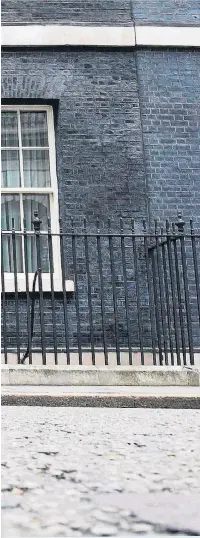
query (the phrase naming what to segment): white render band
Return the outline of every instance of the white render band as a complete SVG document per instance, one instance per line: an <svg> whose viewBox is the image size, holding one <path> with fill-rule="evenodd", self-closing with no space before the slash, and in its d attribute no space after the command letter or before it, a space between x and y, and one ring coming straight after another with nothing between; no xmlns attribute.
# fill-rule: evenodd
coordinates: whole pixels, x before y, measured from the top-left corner
<svg viewBox="0 0 200 538"><path fill-rule="evenodd" d="M129 47L141 46L176 47L200 47L200 27L150 26L114 27L77 26L53 25L27 25L23 26L1 26L2 38L1 42L3 47L32 46L92 46Z"/></svg>
<svg viewBox="0 0 200 538"><path fill-rule="evenodd" d="M167 46L169 47L174 46L181 47L200 47L200 27L183 27L161 26L136 26L135 30L136 36L136 45L145 46L158 46L163 47Z"/></svg>
<svg viewBox="0 0 200 538"><path fill-rule="evenodd" d="M100 27L52 25L43 26L38 25L30 26L2 26L2 46L63 46L67 45L72 46L114 46L118 47L122 46L126 47L131 46L131 47L135 46L135 35L133 27Z"/></svg>

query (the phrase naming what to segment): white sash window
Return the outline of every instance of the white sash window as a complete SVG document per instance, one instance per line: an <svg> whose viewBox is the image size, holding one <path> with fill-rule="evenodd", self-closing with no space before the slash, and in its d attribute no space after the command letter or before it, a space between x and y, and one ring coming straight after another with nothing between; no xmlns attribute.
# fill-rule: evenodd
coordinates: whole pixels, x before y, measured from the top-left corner
<svg viewBox="0 0 200 538"><path fill-rule="evenodd" d="M13 219L16 232L16 250L17 256L18 290L25 291L25 257L23 236L18 232L23 231L25 222L28 236L27 251L30 288L37 265L36 245L34 236L30 233L33 229L32 219L36 210L42 222L41 227L41 257L44 291L50 289L49 265L47 237L48 218L50 218L52 233L59 234L58 194L56 172L55 140L54 131L53 110L51 106L10 106L2 106L1 154L2 166L2 180L1 213L2 231L7 232L12 230ZM14 276L12 239L10 235L5 233L3 237L3 257L5 276L5 283L6 291L14 291ZM55 291L61 289L60 250L59 243L59 237L53 236L53 255Z"/></svg>

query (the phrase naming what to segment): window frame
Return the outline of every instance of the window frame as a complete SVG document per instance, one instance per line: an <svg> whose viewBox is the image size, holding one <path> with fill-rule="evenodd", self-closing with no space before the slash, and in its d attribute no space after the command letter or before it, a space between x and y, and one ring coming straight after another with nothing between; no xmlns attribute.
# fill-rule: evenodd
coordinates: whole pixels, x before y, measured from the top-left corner
<svg viewBox="0 0 200 538"><path fill-rule="evenodd" d="M41 194L45 194L49 196L49 202L52 234L59 234L59 215L58 192L58 186L56 168L56 150L55 141L54 120L53 107L49 105L2 105L1 110L3 112L10 111L17 112L18 118L18 128L19 146L6 146L5 150L19 150L20 174L23 178L23 169L22 152L24 148L35 150L48 149L49 153L49 161L50 177L51 183L49 187L27 187L23 186L17 187L1 187L1 194L30 194L34 195ZM21 111L46 111L47 116L48 147L22 146L22 141L19 126L19 115ZM54 281L54 291L62 291L62 283L61 260L59 235L52 235L52 241L53 251L54 271L53 275ZM15 292L14 273L10 273L4 272L5 288L5 292ZM17 273L17 279L18 291L26 292L26 278L25 273ZM42 279L43 291L51 291L50 273L42 273ZM65 287L66 291L74 291L74 283L70 280L65 280ZM29 289L31 292L34 275L34 273L28 273ZM22 212L20 211L21 221L21 236L23 233ZM36 292L38 289L38 281L36 284ZM27 231L27 235L32 233ZM16 231L16 235L20 233ZM1 151L4 151L3 146ZM41 231L41 234L46 232ZM24 259L24 251L23 256Z"/></svg>

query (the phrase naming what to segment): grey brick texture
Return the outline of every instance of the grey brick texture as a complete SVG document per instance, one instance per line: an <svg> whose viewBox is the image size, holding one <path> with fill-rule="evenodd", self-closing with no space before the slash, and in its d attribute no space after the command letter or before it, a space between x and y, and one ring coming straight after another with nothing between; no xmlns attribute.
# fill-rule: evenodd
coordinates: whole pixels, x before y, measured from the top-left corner
<svg viewBox="0 0 200 538"><path fill-rule="evenodd" d="M64 221L71 216L75 218L75 224L85 216L94 222L98 216L103 221L108 215L112 217L117 216L132 217L136 215L141 217L145 215L147 198L144 169L139 103L136 74L135 57L132 52L115 50L56 50L4 52L2 71L2 97L7 98L36 99L41 98L44 102L50 99L59 101L56 131L57 167L60 204L60 214Z"/></svg>
<svg viewBox="0 0 200 538"><path fill-rule="evenodd" d="M135 216L137 223L147 214L147 196L143 152L139 102L135 58L134 53L124 50L63 50L8 51L3 53L2 96L7 99L32 99L33 104L36 99L58 103L58 110L56 122L56 141L59 202L64 231L68 231L71 215L74 219L75 228L80 229L83 224L83 216L87 217L88 227L93 230L98 216L102 227L107 226L107 218L111 216L112 228L115 230L121 216L130 224L130 218ZM89 336L89 325L87 299L87 281L84 257L84 245L80 241L77 245L77 268L80 302L80 316L82 341L86 346ZM114 331L113 302L108 249L108 242L102 241L103 271L105 287L106 321L106 332L109 345L114 344ZM95 242L89 246L91 264L92 286L92 299L94 308L95 328L95 343L102 346L100 287ZM124 300L124 289L122 264L119 260L119 243L115 250L115 260L117 279L117 290L119 305L119 329L122 346L127 340L127 327ZM69 298L69 334L70 344L77 346L77 332L75 303L74 298ZM12 299L8 299L7 315L10 326L9 331L9 340L11 346L15 340L15 310ZM62 299L57 298L58 342L60 346L64 345L64 329ZM46 329L47 343L52 346L52 319L50 299L45 302ZM26 323L26 304L21 300L21 342L25 344L27 338ZM68 278L73 277L74 273L71 248L65 240L68 265L66 272ZM135 279L130 260L128 269L129 291L135 295ZM36 336L33 344L37 347L40 329L38 306L36 306ZM138 343L138 335L132 308L132 333ZM146 289L142 283L144 308L146 308ZM130 259L130 245L126 253Z"/></svg>
<svg viewBox="0 0 200 538"><path fill-rule="evenodd" d="M74 0L35 0L30 3L29 0L22 0L19 2L15 0L2 0L2 22L8 24L23 24L27 23L38 24L52 24L81 25L85 24L90 25L128 25L132 24L131 4L129 0Z"/></svg>
<svg viewBox="0 0 200 538"><path fill-rule="evenodd" d="M137 25L191 25L195 26L200 24L200 4L199 0L192 0L194 1L186 0L131 0L133 19Z"/></svg>
<svg viewBox="0 0 200 538"><path fill-rule="evenodd" d="M174 218L178 209L182 211L186 219L193 217L198 225L200 224L200 89L200 56L198 51L164 50L137 51L137 62L139 81L140 102L147 177L149 189L151 216L161 218Z"/></svg>
<svg viewBox="0 0 200 538"><path fill-rule="evenodd" d="M200 7L199 0L166 0L149 0L145 1L141 0L77 0L73 1L69 0L34 0L34 2L29 2L29 0L2 0L2 23L5 24L58 24L80 25L84 24L89 25L131 25L134 23L138 24L191 25L200 25Z"/></svg>
<svg viewBox="0 0 200 538"><path fill-rule="evenodd" d="M199 98L200 78L199 52L183 50L143 50L75 49L63 49L21 50L2 51L2 97L8 100L51 103L55 106L55 122L59 203L64 231L68 231L70 216L74 218L75 229L80 229L86 215L89 229L94 229L97 217L101 222L101 228L106 228L107 216L111 217L113 230L118 225L119 217L124 217L126 228L130 222L130 217L135 217L137 230L142 217L148 217L149 208L151 220L156 216L162 221L167 217L175 218L178 209L182 210L185 218L194 217L196 225L200 223L200 161L199 144L200 140L199 117L200 102ZM90 341L87 290L87 281L83 242L77 245L77 275L79 288L81 337L85 347ZM103 272L105 287L106 330L108 345L115 346L115 327L108 243L102 240ZM90 243L93 312L95 321L95 344L102 347L101 296L96 246ZM127 345L127 327L123 270L119 245L115 244L114 254L119 321L118 326L121 345ZM127 241L126 246L128 293L131 304L129 317L131 330L132 345L138 346L139 340L136 312L136 283L131 246ZM150 341L147 284L144 277L144 260L142 248L138 244L138 252L144 344L148 347ZM74 295L68 298L70 345L77 347L77 316ZM10 345L14 347L16 342L15 325L15 310L13 297L7 297L6 312L9 332L8 337ZM61 349L65 342L62 297L56 297L56 312L58 332L58 344ZM45 298L46 343L52 349L52 315L50 298ZM25 299L20 298L20 336L23 347L27 344L26 311ZM68 263L65 274L69 278L74 276L71 247L65 241L65 251ZM37 301L36 309L34 347L40 346L40 321ZM199 345L198 332L194 344Z"/></svg>

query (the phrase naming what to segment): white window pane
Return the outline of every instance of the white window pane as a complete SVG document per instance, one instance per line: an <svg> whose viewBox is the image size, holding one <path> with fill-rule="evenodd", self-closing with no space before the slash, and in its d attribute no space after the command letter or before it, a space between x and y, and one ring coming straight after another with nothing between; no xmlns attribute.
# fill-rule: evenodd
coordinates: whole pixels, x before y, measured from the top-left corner
<svg viewBox="0 0 200 538"><path fill-rule="evenodd" d="M47 118L47 114L44 110L44 112L21 112L20 114L21 124L22 146L25 147L37 146L38 147L48 146L48 137Z"/></svg>
<svg viewBox="0 0 200 538"><path fill-rule="evenodd" d="M19 195L7 194L6 195L2 194L1 199L1 222L2 230L12 230L12 219L14 219L14 224L15 230L21 231L20 205L20 200Z"/></svg>
<svg viewBox="0 0 200 538"><path fill-rule="evenodd" d="M1 153L1 167L2 187L17 187L21 186L20 179L20 172L19 155L19 151L17 150L2 150Z"/></svg>
<svg viewBox="0 0 200 538"><path fill-rule="evenodd" d="M27 256L28 268L28 272L33 273L38 269L37 258L36 240L35 236L27 236ZM41 261L41 269L43 273L45 273L49 272L49 265L48 244L48 240L47 236L40 235L39 238L39 246Z"/></svg>
<svg viewBox="0 0 200 538"><path fill-rule="evenodd" d="M48 217L50 217L49 196L47 195L30 195L26 194L28 195L23 195L24 218L25 218L27 230L33 230L33 226L32 222L34 218L34 213L36 210L41 221L42 221L41 226L41 230L45 231L48 227Z"/></svg>
<svg viewBox="0 0 200 538"><path fill-rule="evenodd" d="M2 147L15 146L16 148L19 144L18 139L18 125L17 112L11 112L7 111L1 113L1 143Z"/></svg>
<svg viewBox="0 0 200 538"><path fill-rule="evenodd" d="M27 230L33 230L34 211L37 211L39 217L41 221L41 230L46 231L48 226L48 217L50 216L49 199L49 195L24 195L23 197L24 217L26 222L26 226ZM27 249L28 271L31 272L35 272L37 268L37 254L35 237L28 237L27 242ZM48 240L47 236L40 235L40 248L41 264L42 272L49 272Z"/></svg>
<svg viewBox="0 0 200 538"><path fill-rule="evenodd" d="M14 226L17 231L21 230L20 209L20 204L19 195L1 195L1 222L2 230L12 230L12 220L14 217ZM2 241L3 251L2 263L4 268L4 272L14 272L13 255L13 244L11 236L3 235ZM23 272L22 251L22 237L15 235L16 247L16 256L17 272Z"/></svg>
<svg viewBox="0 0 200 538"><path fill-rule="evenodd" d="M49 155L49 150L23 150L23 156L24 178L24 185L27 187L46 187L50 186L50 178Z"/></svg>
<svg viewBox="0 0 200 538"><path fill-rule="evenodd" d="M3 253L2 260L2 264L4 272L14 273L13 249L13 245L12 236L3 236L2 239ZM16 259L17 273L22 273L23 271L22 245L22 237L15 235L16 255Z"/></svg>

